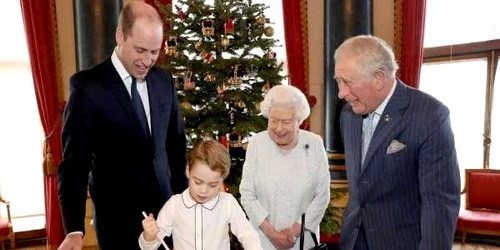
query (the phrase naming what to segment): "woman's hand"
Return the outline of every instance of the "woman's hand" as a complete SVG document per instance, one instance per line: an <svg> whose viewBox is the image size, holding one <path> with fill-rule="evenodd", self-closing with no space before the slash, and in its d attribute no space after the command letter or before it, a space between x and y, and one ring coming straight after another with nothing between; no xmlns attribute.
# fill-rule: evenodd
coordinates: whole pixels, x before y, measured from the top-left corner
<svg viewBox="0 0 500 250"><path fill-rule="evenodd" d="M274 246L278 249L289 249L294 247L297 237L293 236L291 228L286 228L278 232L277 232L271 240Z"/></svg>
<svg viewBox="0 0 500 250"><path fill-rule="evenodd" d="M275 248L280 249L288 249L294 247L297 237L295 237L292 231L292 228L286 228L278 232L270 223L268 218L267 218L261 223L260 228L262 231L275 247Z"/></svg>

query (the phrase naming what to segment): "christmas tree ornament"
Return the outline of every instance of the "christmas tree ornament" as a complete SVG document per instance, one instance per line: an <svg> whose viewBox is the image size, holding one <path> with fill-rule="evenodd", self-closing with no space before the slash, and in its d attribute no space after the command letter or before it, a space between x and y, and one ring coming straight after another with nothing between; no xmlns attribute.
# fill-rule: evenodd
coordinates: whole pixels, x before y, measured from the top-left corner
<svg viewBox="0 0 500 250"><path fill-rule="evenodd" d="M184 12L182 11L181 7L177 6L176 5L177 14L181 22L184 20L185 16Z"/></svg>
<svg viewBox="0 0 500 250"><path fill-rule="evenodd" d="M264 94L268 94L267 93L270 89L271 87L271 85L268 80L264 86L263 85L262 91Z"/></svg>
<svg viewBox="0 0 500 250"><path fill-rule="evenodd" d="M192 108L191 102L190 104L188 101L183 101L181 104L182 107L189 110L190 109Z"/></svg>
<svg viewBox="0 0 500 250"><path fill-rule="evenodd" d="M271 58L272 59L276 58L276 52L272 51L274 50L269 49L265 54L266 59L267 58Z"/></svg>
<svg viewBox="0 0 500 250"><path fill-rule="evenodd" d="M264 15L260 15L256 18L256 22L257 24L262 26L263 25L266 23L266 17Z"/></svg>
<svg viewBox="0 0 500 250"><path fill-rule="evenodd" d="M185 81L184 84L184 90L191 90L195 89L196 85L195 87L195 82L191 80L187 81Z"/></svg>
<svg viewBox="0 0 500 250"><path fill-rule="evenodd" d="M232 34L234 31L234 22L232 18L229 18L225 20L224 27L224 34Z"/></svg>
<svg viewBox="0 0 500 250"><path fill-rule="evenodd" d="M206 19L201 21L202 29L202 33L204 36L211 37L215 35L214 21L210 19Z"/></svg>
<svg viewBox="0 0 500 250"><path fill-rule="evenodd" d="M241 78L244 74L244 73L240 68L239 70L239 65L236 65L231 67L231 69L232 69L229 75L229 81L228 79L229 84L235 85L237 84L241 84L242 80Z"/></svg>
<svg viewBox="0 0 500 250"><path fill-rule="evenodd" d="M246 19L247 34L247 38L248 42L252 42L253 40L253 29L252 27L253 23L252 23L253 21L249 19Z"/></svg>
<svg viewBox="0 0 500 250"><path fill-rule="evenodd" d="M231 102L226 106L228 106L229 124L231 133L236 123L236 115L237 109L236 111L235 104L232 102ZM230 141L233 140L231 136L231 135L228 137Z"/></svg>
<svg viewBox="0 0 500 250"><path fill-rule="evenodd" d="M198 40L195 44L194 47L196 51L202 51L203 47L203 42L202 40Z"/></svg>
<svg viewBox="0 0 500 250"><path fill-rule="evenodd" d="M270 26L268 26L264 28L264 34L268 37L272 37L274 34L274 29Z"/></svg>
<svg viewBox="0 0 500 250"><path fill-rule="evenodd" d="M183 75L184 89L185 90L191 90L195 88L195 84L193 80L192 82L192 71L184 71Z"/></svg>
<svg viewBox="0 0 500 250"><path fill-rule="evenodd" d="M246 106L245 102L240 98L237 98L237 100L235 102L236 107L241 108L245 108Z"/></svg>
<svg viewBox="0 0 500 250"><path fill-rule="evenodd" d="M168 39L165 42L165 54L169 55L167 56L171 56L175 55L176 51L177 43L177 37L173 35L169 35Z"/></svg>
<svg viewBox="0 0 500 250"><path fill-rule="evenodd" d="M225 95L224 84L221 86L217 86L217 98L222 99L224 96Z"/></svg>
<svg viewBox="0 0 500 250"><path fill-rule="evenodd" d="M221 42L221 46L222 46L225 51L229 45L230 41L228 37L227 36L223 36L225 37L222 37Z"/></svg>
<svg viewBox="0 0 500 250"><path fill-rule="evenodd" d="M205 75L204 80L206 82L212 83L216 81L216 77L215 74L209 73Z"/></svg>
<svg viewBox="0 0 500 250"><path fill-rule="evenodd" d="M243 146L242 141L241 135L237 133L232 133L228 134L229 141L228 139L228 144L230 148L238 148ZM230 114L231 116L231 113Z"/></svg>
<svg viewBox="0 0 500 250"><path fill-rule="evenodd" d="M177 90L179 90L183 89L183 83L182 85L183 79L180 79L179 76L175 76L175 74L173 77L174 81L174 85Z"/></svg>
<svg viewBox="0 0 500 250"><path fill-rule="evenodd" d="M222 135L220 136L218 141L227 148L228 144L226 135Z"/></svg>
<svg viewBox="0 0 500 250"><path fill-rule="evenodd" d="M258 76L258 67L254 65L251 65L247 67L247 73L249 77L254 77Z"/></svg>
<svg viewBox="0 0 500 250"><path fill-rule="evenodd" d="M207 50L203 50L200 54L201 59L202 57L203 62L207 63L211 63L214 59L214 57L212 53L210 52L205 51Z"/></svg>

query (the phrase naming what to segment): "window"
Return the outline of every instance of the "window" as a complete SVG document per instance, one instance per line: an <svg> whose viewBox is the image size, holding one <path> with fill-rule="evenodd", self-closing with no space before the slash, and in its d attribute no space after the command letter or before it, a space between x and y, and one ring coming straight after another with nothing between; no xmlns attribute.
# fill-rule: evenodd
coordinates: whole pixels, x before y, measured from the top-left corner
<svg viewBox="0 0 500 250"><path fill-rule="evenodd" d="M493 168L500 169L500 111L499 90L494 89L500 53L500 16L496 13L500 6L500 1L494 0L482 0L476 1L472 4L466 1L442 0L427 0L426 21L424 40L424 64L421 72L420 89L434 96L450 108L452 128L454 133L463 186L464 178L464 168ZM496 91L497 100L492 99Z"/></svg>
<svg viewBox="0 0 500 250"><path fill-rule="evenodd" d="M40 121L32 78L20 5L18 1L5 1L0 9L0 24L4 33L9 35L0 41L0 82L2 89L0 93L0 114L2 118L2 124L0 132L0 192L4 198L11 202L11 215L14 219L14 231L22 231L43 228L45 211L44 206L44 192L42 166L42 152L43 132ZM36 216L41 219L43 223L34 223L25 219ZM1 210L0 217L7 217L6 210Z"/></svg>

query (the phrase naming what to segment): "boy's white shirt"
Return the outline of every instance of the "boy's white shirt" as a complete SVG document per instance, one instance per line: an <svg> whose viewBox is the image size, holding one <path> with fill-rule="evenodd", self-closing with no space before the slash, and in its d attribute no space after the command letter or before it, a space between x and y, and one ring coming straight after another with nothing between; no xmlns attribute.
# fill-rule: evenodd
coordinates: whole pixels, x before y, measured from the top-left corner
<svg viewBox="0 0 500 250"><path fill-rule="evenodd" d="M166 203L160 211L158 215L157 222L160 228L160 233L161 237L173 235L174 250L200 249L207 250L230 250L229 234L229 225L233 234L235 235L246 250L261 250L262 248L259 237L256 231L247 219L242 209L236 200L230 193L220 192L211 200L203 204L199 204L191 198L188 188L183 193L172 196ZM148 242L144 240L143 233L139 237L139 244L142 250L156 250L161 244L159 240Z"/></svg>

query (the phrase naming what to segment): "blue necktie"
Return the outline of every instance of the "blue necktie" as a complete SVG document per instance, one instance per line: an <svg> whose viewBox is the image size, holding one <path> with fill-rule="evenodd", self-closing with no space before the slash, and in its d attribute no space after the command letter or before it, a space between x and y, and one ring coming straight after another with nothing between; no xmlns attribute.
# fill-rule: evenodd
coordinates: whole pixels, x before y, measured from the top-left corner
<svg viewBox="0 0 500 250"><path fill-rule="evenodd" d="M131 89L131 94L132 104L142 129L146 137L149 137L149 129L147 119L142 100L138 92L137 87L137 83L135 78L131 76L132 80Z"/></svg>

